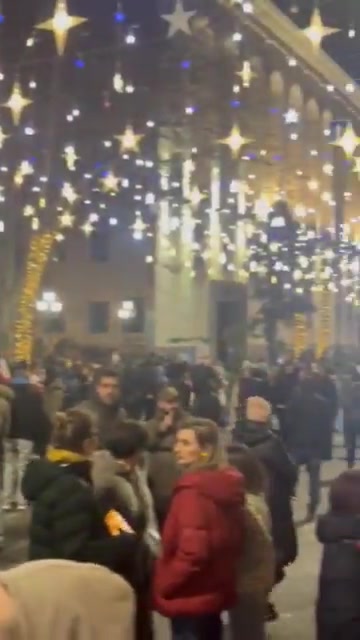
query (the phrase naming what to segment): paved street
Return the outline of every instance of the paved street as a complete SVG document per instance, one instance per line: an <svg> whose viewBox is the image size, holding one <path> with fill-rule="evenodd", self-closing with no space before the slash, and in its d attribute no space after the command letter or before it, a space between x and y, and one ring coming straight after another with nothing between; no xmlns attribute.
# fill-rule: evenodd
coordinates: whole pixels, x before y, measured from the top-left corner
<svg viewBox="0 0 360 640"><path fill-rule="evenodd" d="M289 569L287 578L277 590L275 600L281 613L281 620L269 627L270 636L271 640L314 640L313 614L320 554L320 548L315 539L313 525L299 526L300 555L295 565ZM1 567L5 568L24 559L26 552L25 532L26 528L26 519L25 515L9 514L7 518L8 540L7 547L2 556ZM296 518L299 523L306 512L306 478L303 473L301 480L299 494L296 503ZM337 460L324 465L323 478L325 483L345 468L345 462ZM169 640L165 625L160 621L157 625L157 640ZM326 487L323 487L323 509L326 504Z"/></svg>

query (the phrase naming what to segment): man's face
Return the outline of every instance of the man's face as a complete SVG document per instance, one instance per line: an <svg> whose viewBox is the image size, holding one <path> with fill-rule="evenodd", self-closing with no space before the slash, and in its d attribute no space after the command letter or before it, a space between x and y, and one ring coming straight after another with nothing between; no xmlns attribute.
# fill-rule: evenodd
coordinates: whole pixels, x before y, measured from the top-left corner
<svg viewBox="0 0 360 640"><path fill-rule="evenodd" d="M177 400L173 401L159 401L158 404L158 408L165 414L170 414L170 413L174 414L177 410L179 408L179 404Z"/></svg>
<svg viewBox="0 0 360 640"><path fill-rule="evenodd" d="M98 397L102 403L108 406L112 406L116 404L120 398L120 391L119 382L117 378L113 377L102 377L99 382L96 388L96 392Z"/></svg>

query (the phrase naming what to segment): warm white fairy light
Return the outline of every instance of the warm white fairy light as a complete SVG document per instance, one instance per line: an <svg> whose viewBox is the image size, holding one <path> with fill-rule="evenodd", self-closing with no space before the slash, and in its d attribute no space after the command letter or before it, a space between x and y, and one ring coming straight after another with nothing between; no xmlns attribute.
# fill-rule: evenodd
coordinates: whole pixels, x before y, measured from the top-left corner
<svg viewBox="0 0 360 640"><path fill-rule="evenodd" d="M64 183L62 190L62 195L69 203L70 204L74 204L78 197L78 195L75 191L74 187L69 183Z"/></svg>

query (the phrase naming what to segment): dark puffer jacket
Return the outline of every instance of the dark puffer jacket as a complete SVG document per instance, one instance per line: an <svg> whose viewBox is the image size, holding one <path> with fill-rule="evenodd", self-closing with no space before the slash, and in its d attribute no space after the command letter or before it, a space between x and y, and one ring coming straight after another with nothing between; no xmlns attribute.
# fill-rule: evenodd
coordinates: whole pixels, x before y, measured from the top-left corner
<svg viewBox="0 0 360 640"><path fill-rule="evenodd" d="M127 576L131 569L129 563L136 545L136 538L130 534L123 533L117 537L111 537L106 528L104 521L105 513L103 515L95 500L90 482L90 464L87 460L68 463L62 463L60 457L58 463L40 459L32 461L26 470L23 482L23 492L25 497L32 505L32 517L29 536L30 540L29 560L56 559L63 559L100 564L116 572Z"/></svg>
<svg viewBox="0 0 360 640"><path fill-rule="evenodd" d="M272 522L272 533L276 554L277 576L278 581L282 578L282 568L294 562L297 556L297 540L292 511L292 499L294 495L297 476L296 468L279 438L263 424L249 422L236 432L236 440L248 447L263 465L266 471L268 482L268 501Z"/></svg>
<svg viewBox="0 0 360 640"><path fill-rule="evenodd" d="M360 636L360 516L337 516L330 513L319 518L317 529L317 537L324 547L320 576L317 606L317 640L359 640Z"/></svg>

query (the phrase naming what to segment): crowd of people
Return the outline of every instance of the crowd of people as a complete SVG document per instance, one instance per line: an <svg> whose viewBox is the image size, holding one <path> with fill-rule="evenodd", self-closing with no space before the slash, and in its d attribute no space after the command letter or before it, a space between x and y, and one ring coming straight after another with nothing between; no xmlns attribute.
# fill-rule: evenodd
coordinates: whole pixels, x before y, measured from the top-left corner
<svg viewBox="0 0 360 640"><path fill-rule="evenodd" d="M356 369L338 377L321 365L302 367L291 361L272 372L245 363L232 393L223 371L206 363L191 366L177 362L160 363L152 357L139 367L87 370L77 367L65 369L53 360L41 376L22 362L15 365L10 376L2 375L0 390L0 432L3 451L3 480L0 543L7 545L4 512L15 509L30 511L28 558L30 562L0 574L0 629L16 640L53 638L79 640L107 638L121 640L150 640L154 639L153 612L169 620L173 640L222 640L225 611L228 616L228 630L234 640L266 640L266 625L278 616L270 594L286 576L287 567L297 560L298 545L293 513L300 467L305 466L309 476L308 522L315 519L320 502L321 463L331 458L333 433L341 415L345 433L349 467L330 487L328 512L317 520L317 535L324 547L317 606L317 640L358 640L360 636L359 564L360 472L354 469L359 413L357 391L360 381Z"/></svg>

